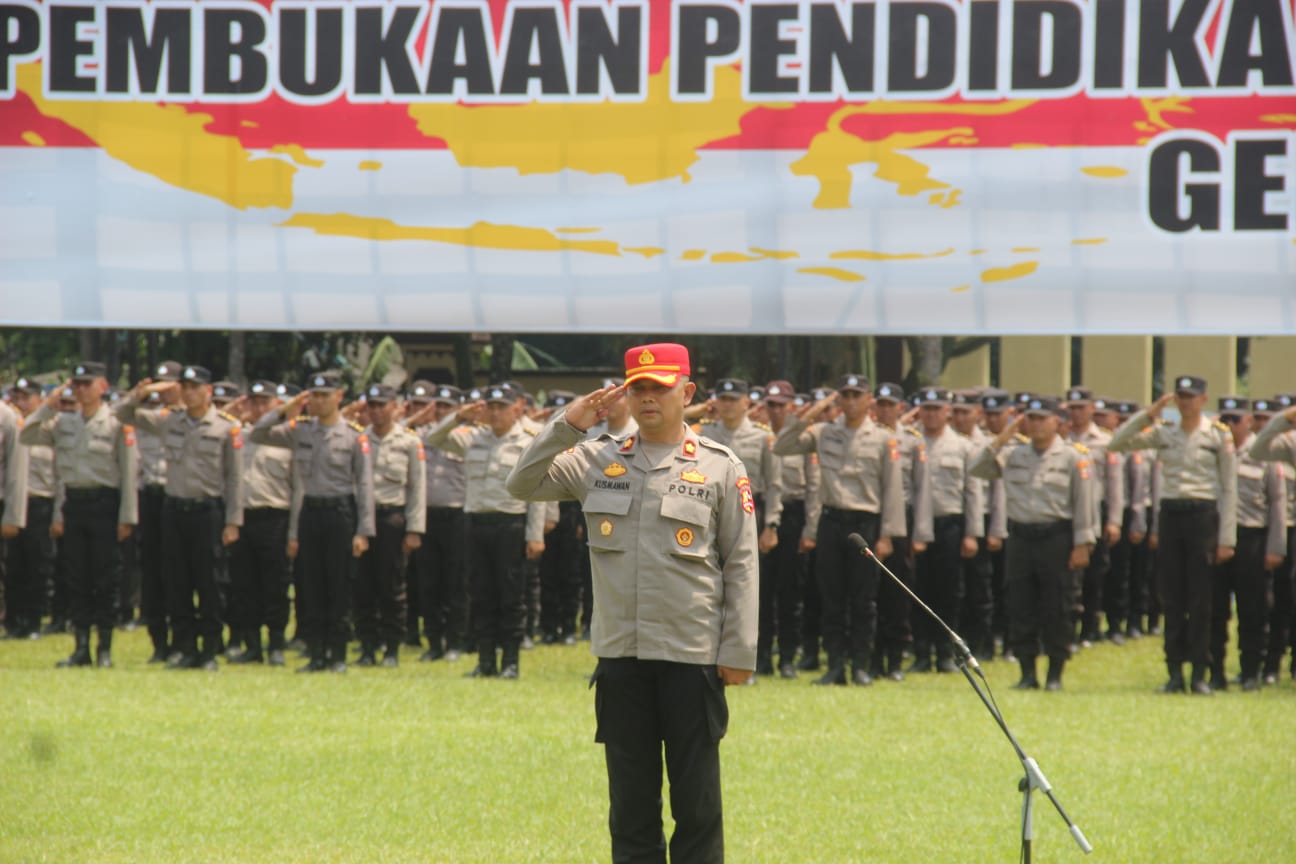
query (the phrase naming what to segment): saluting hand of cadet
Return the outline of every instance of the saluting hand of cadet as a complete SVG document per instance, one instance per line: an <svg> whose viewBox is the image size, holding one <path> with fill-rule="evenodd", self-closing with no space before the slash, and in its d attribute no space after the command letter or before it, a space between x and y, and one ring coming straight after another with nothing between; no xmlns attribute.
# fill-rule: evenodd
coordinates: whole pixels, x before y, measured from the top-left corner
<svg viewBox="0 0 1296 864"><path fill-rule="evenodd" d="M1157 399L1155 403L1147 409L1148 416L1155 420L1160 419L1162 411L1174 398L1174 392L1167 392Z"/></svg>
<svg viewBox="0 0 1296 864"><path fill-rule="evenodd" d="M564 420L573 427L583 432L607 418L609 407L625 397L625 387L618 385L613 385L592 391L577 398L567 405L564 415Z"/></svg>
<svg viewBox="0 0 1296 864"><path fill-rule="evenodd" d="M486 407L486 402L483 400L478 400L473 402L465 404L458 409L455 414L459 421L468 424L475 424L480 420Z"/></svg>
<svg viewBox="0 0 1296 864"><path fill-rule="evenodd" d="M808 424L812 422L825 411L839 400L839 393L834 391L823 398L800 408L795 413L796 416Z"/></svg>
<svg viewBox="0 0 1296 864"><path fill-rule="evenodd" d="M362 398L351 402L341 409L340 416L344 419L350 421L354 421L367 406L366 401Z"/></svg>
<svg viewBox="0 0 1296 864"><path fill-rule="evenodd" d="M1021 431L1025 418L1025 414L1016 416L1013 421L1004 427L994 438L992 442L992 446L996 451L1000 449L1010 440Z"/></svg>
<svg viewBox="0 0 1296 864"><path fill-rule="evenodd" d="M244 422L248 419L249 413L249 398L246 394L240 396L226 404L222 410L226 413L231 415Z"/></svg>
<svg viewBox="0 0 1296 864"><path fill-rule="evenodd" d="M415 428L420 427L434 421L437 408L437 402L429 402L417 411L407 416L406 411L407 403L402 402L399 410L400 416L404 418L407 428Z"/></svg>
<svg viewBox="0 0 1296 864"><path fill-rule="evenodd" d="M51 390L49 394L44 401L44 405L55 412L59 411L60 403L63 397L63 393L71 388L73 380L69 378L58 386Z"/></svg>
<svg viewBox="0 0 1296 864"><path fill-rule="evenodd" d="M310 390L303 390L295 395L284 404L280 409L282 417L286 420L291 420L299 416L302 412L310 395Z"/></svg>

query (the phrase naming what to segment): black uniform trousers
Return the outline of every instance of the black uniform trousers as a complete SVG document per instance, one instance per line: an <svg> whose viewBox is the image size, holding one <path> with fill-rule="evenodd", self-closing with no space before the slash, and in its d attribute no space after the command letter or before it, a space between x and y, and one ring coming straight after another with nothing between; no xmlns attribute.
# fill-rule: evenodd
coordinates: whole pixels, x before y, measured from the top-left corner
<svg viewBox="0 0 1296 864"><path fill-rule="evenodd" d="M807 556L798 550L805 526L805 500L785 498L778 531L778 545L766 556L777 620L776 629L781 665L793 664L802 639L802 601L803 583L807 577L806 566ZM761 589L763 599L766 587L762 584Z"/></svg>
<svg viewBox="0 0 1296 864"><path fill-rule="evenodd" d="M344 662L350 633L350 617L356 558L352 556L352 543L357 527L356 506L352 495L334 497L308 496L304 498L298 525L298 554L294 574L297 580L299 621L297 633L307 644L312 661L330 659L335 663Z"/></svg>
<svg viewBox="0 0 1296 864"><path fill-rule="evenodd" d="M270 650L282 649L289 616L289 588L291 581L291 569L286 550L290 510L279 508L264 507L246 509L239 540L232 551L231 572L231 610L237 609L242 629L258 635L263 625L268 631ZM250 647L254 648L259 642L259 637Z"/></svg>
<svg viewBox="0 0 1296 864"><path fill-rule="evenodd" d="M1234 557L1215 567L1213 585L1211 639L1211 655L1216 669L1222 670L1225 662L1228 628L1233 602L1236 597L1238 619L1238 638L1241 672L1243 679L1258 677L1265 647L1265 629L1272 600L1272 574L1263 567L1269 529L1239 526Z"/></svg>
<svg viewBox="0 0 1296 864"><path fill-rule="evenodd" d="M989 657L993 655L993 630L994 598L992 586L992 568L986 541L989 535L989 516L984 520L985 534L978 543L977 554L970 558L961 558L963 571L963 590L960 614L962 633L973 652L979 657Z"/></svg>
<svg viewBox="0 0 1296 864"><path fill-rule="evenodd" d="M1005 553L1008 624L1008 645L1019 659L1028 660L1042 653L1051 658L1065 660L1069 655L1073 632L1071 620L1073 574L1068 564L1073 544L1073 524L1070 520L1036 524L1014 523L1010 525Z"/></svg>
<svg viewBox="0 0 1296 864"><path fill-rule="evenodd" d="M1214 554L1218 544L1219 514L1214 501L1187 499L1166 499L1161 502L1159 525L1159 580L1164 607L1165 623L1164 629L1166 662L1172 677L1181 675L1183 662L1193 663L1195 674L1203 674L1210 664L1210 637Z"/></svg>
<svg viewBox="0 0 1296 864"><path fill-rule="evenodd" d="M106 487L91 488L67 488L63 509L64 531L60 546L67 581L70 618L77 631L87 631L93 626L103 631L115 627L119 591L117 581L120 552L117 533L120 493L118 489Z"/></svg>
<svg viewBox="0 0 1296 864"><path fill-rule="evenodd" d="M429 646L434 651L467 649L469 641L468 625L469 605L465 551L467 540L466 522L462 508L442 507L428 507L425 532L422 544L415 554L424 627Z"/></svg>
<svg viewBox="0 0 1296 864"><path fill-rule="evenodd" d="M933 540L924 552L916 558L916 594L957 633L959 626L959 614L963 592L961 546L965 531L965 520L963 514L951 514L933 518ZM928 616L922 614L914 623L915 651L917 660L930 659L933 646L939 659L953 659L953 644L943 628Z"/></svg>
<svg viewBox="0 0 1296 864"><path fill-rule="evenodd" d="M475 634L481 669L494 670L496 648L502 649L501 666L517 665L526 616L525 577L525 516L493 512L467 513L470 541L471 592Z"/></svg>
<svg viewBox="0 0 1296 864"><path fill-rule="evenodd" d="M1263 664L1263 673L1267 676L1277 676L1283 656L1288 648L1294 632L1293 617L1296 613L1296 599L1293 592L1294 572L1296 568L1296 526L1287 531L1287 558L1272 574L1272 604L1268 618L1268 631Z"/></svg>
<svg viewBox="0 0 1296 864"><path fill-rule="evenodd" d="M877 642L878 656L873 665L881 672L881 659L888 660L889 671L897 670L903 653L911 647L913 640L913 631L911 621L912 601L908 594L889 577L882 575L879 582L878 597L878 635ZM900 580L912 590L915 586L914 561L911 538L907 537L892 537L893 553L883 562ZM906 524L912 525L912 513L908 511Z"/></svg>
<svg viewBox="0 0 1296 864"><path fill-rule="evenodd" d="M162 525L162 549L167 605L173 633L173 650L185 655L198 654L198 636L202 639L202 658L211 659L219 649L223 626L216 576L216 559L220 550L225 508L220 498L188 499L167 496L163 504Z"/></svg>
<svg viewBox="0 0 1296 864"><path fill-rule="evenodd" d="M597 725L596 742L604 744L610 800L609 823L613 864L665 864L667 859L661 812L663 747L675 827L669 844L671 864L719 864L724 858L719 742L727 730L728 707L716 666L621 658L600 658L593 676Z"/></svg>
<svg viewBox="0 0 1296 864"><path fill-rule="evenodd" d="M1081 638L1094 641L1102 638L1103 589L1111 568L1110 549L1104 538L1104 529L1108 521L1106 502L1101 502L1098 526L1098 537L1092 548L1089 566L1081 573L1080 600L1080 624Z"/></svg>
<svg viewBox="0 0 1296 864"><path fill-rule="evenodd" d="M380 506L375 508L376 534L370 541L369 548L359 561L359 571L355 586L355 613L356 635L363 648L374 651L380 645L395 653L406 633L407 603L403 542L406 532L405 506Z"/></svg>
<svg viewBox="0 0 1296 864"><path fill-rule="evenodd" d="M7 541L7 599L6 626L11 634L26 636L39 631L52 581L54 562L54 542L49 533L54 499L28 495L26 525L15 538Z"/></svg>
<svg viewBox="0 0 1296 864"><path fill-rule="evenodd" d="M540 630L546 636L575 635L576 621L580 605L582 575L580 565L580 556L585 550L581 537L584 526L584 519L579 502L565 501L560 503L560 516L557 526L545 536L545 549L540 562L541 593L540 600Z"/></svg>
<svg viewBox="0 0 1296 864"><path fill-rule="evenodd" d="M847 540L850 533L859 533L872 547L877 541L880 524L880 514L823 507L819 524L816 560L817 576L822 604L822 633L830 668L843 665L848 658L855 669L867 672L870 668L877 617L878 568Z"/></svg>
<svg viewBox="0 0 1296 864"><path fill-rule="evenodd" d="M165 655L169 645L169 634L166 599L162 560L162 512L165 495L163 485L147 485L142 488L139 495L138 556L140 575L140 591L141 617L155 649Z"/></svg>
<svg viewBox="0 0 1296 864"><path fill-rule="evenodd" d="M1132 623L1132 594L1134 546L1130 540L1130 527L1134 511L1128 507L1123 510L1121 536L1117 543L1110 547L1109 567L1103 590L1103 603L1108 635L1124 632Z"/></svg>

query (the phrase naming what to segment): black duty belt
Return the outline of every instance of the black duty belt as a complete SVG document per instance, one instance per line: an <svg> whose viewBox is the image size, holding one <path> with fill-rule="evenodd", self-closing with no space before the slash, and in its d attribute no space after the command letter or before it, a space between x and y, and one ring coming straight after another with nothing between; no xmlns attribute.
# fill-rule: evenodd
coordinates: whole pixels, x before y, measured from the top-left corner
<svg viewBox="0 0 1296 864"><path fill-rule="evenodd" d="M1217 505L1214 500L1198 499L1163 499L1160 504L1162 512L1194 512L1215 509Z"/></svg>
<svg viewBox="0 0 1296 864"><path fill-rule="evenodd" d="M1010 537L1025 538L1041 538L1060 533L1070 534L1072 530L1072 522L1068 520L1057 520L1049 522L1035 523L1026 523L1009 520L1008 529Z"/></svg>
<svg viewBox="0 0 1296 864"><path fill-rule="evenodd" d="M506 523L518 520L525 520L527 514L514 514L493 511L489 512L473 512L466 515L474 522L481 523Z"/></svg>
<svg viewBox="0 0 1296 864"><path fill-rule="evenodd" d="M277 517L281 517L289 512L288 508L264 507L244 509L244 518L245 522L261 519L268 519Z"/></svg>
<svg viewBox="0 0 1296 864"><path fill-rule="evenodd" d="M381 513L404 512L407 506L403 504L388 505L384 503L379 505L375 505L375 513Z"/></svg>
<svg viewBox="0 0 1296 864"><path fill-rule="evenodd" d="M821 510L821 520L838 521L853 521L868 517L878 516L875 512L864 510L853 510L824 506Z"/></svg>
<svg viewBox="0 0 1296 864"><path fill-rule="evenodd" d="M165 503L179 512L195 512L223 508L223 499L217 497L187 498L168 496Z"/></svg>
<svg viewBox="0 0 1296 864"><path fill-rule="evenodd" d="M353 504L354 500L352 495L334 496L315 496L307 495L303 497L303 507L309 509L319 509L350 508Z"/></svg>
<svg viewBox="0 0 1296 864"><path fill-rule="evenodd" d="M98 486L96 487L65 487L65 496L67 500L96 500L110 498L119 494L119 489L112 487Z"/></svg>

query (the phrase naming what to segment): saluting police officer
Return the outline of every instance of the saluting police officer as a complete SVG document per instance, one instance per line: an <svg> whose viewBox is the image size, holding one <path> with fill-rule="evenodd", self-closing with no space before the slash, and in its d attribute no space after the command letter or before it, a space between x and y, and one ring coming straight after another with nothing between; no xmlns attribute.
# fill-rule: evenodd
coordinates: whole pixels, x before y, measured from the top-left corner
<svg viewBox="0 0 1296 864"><path fill-rule="evenodd" d="M242 423L231 415L217 410L212 403L212 375L205 367L185 366L178 382L141 382L117 408L120 418L161 436L167 461L166 490L162 518L162 553L166 599L173 637L167 668L217 670L215 658L224 631L216 571L217 550L237 542L243 519L243 494ZM179 388L184 411L139 408L148 393Z"/></svg>
<svg viewBox="0 0 1296 864"><path fill-rule="evenodd" d="M914 556L923 552L932 539L931 499L926 448L921 432L901 423L902 410L907 406L902 388L893 383L880 383L874 393L874 408L878 424L895 434L899 443L905 501L907 534L892 538L893 552L883 563L911 590L914 586ZM903 656L913 645L910 596L889 578L880 579L878 594L878 646L874 656L875 677L881 674L894 681L903 681Z"/></svg>
<svg viewBox="0 0 1296 864"><path fill-rule="evenodd" d="M883 560L893 554L892 538L906 536L901 453L897 434L876 424L870 416L871 395L867 378L856 373L841 377L836 392L799 411L780 432L773 449L776 455L818 452L822 482L822 506L816 548L816 570L822 601L823 637L828 656L828 668L816 685L846 684L845 663L850 659L854 684L870 685L877 613L878 568L847 540L852 533L859 533ZM816 422L825 411L840 402L843 416L832 422Z"/></svg>
<svg viewBox="0 0 1296 864"><path fill-rule="evenodd" d="M249 438L255 443L293 449L293 471L301 486L302 496L293 500L295 518L290 526L288 552L296 558L295 573L300 594L298 634L306 641L310 660L301 672L346 671L346 649L350 634L350 616L356 560L366 551L375 532L372 461L370 443L362 426L342 420L340 409L343 391L340 375L329 371L311 375L308 389L265 414L252 429ZM298 417L308 399L311 417Z"/></svg>
<svg viewBox="0 0 1296 864"><path fill-rule="evenodd" d="M610 804L609 823L613 861L665 861L666 850L661 811L663 751L676 828L669 842L673 864L715 864L724 858L719 746L729 719L723 686L748 681L755 664L758 606L756 521L753 494L742 463L729 449L691 431L683 422L683 410L693 393L687 349L676 343L637 346L626 353L626 388L605 388L579 399L537 437L509 478L509 490L522 497L550 500L576 499L583 502L592 559L595 611L591 649L599 659L593 678L596 688L597 740L605 745ZM639 432L619 440L607 434L592 442L584 438L605 405L625 397L630 401Z"/></svg>
<svg viewBox="0 0 1296 864"><path fill-rule="evenodd" d="M976 555L963 559L963 591L960 611L961 631L975 656L981 660L991 660L994 656L993 627L994 599L992 583L993 575L989 554L992 543L995 549L1001 548L1006 531L1006 521L1002 512L1005 505L1001 484L981 482L981 493L984 504L984 543L980 544ZM992 438L980 424L983 418L980 390L969 388L951 392L950 424L957 433L968 438L976 451Z"/></svg>
<svg viewBox="0 0 1296 864"><path fill-rule="evenodd" d="M931 387L918 392L919 415L927 451L933 511L933 540L924 553L916 558L917 593L949 626L958 631L962 596L962 562L976 556L985 529L983 483L969 471L977 449L970 439L949 427L951 393L943 388ZM915 659L910 671L921 672L931 671L933 647L936 654L936 669L941 672L955 672L952 642L944 630L924 614L915 623Z"/></svg>
<svg viewBox="0 0 1296 864"><path fill-rule="evenodd" d="M578 501L558 502L558 518L553 528L545 535L545 550L540 560L541 587L540 608L540 622L543 644L575 645L578 633L576 629L583 579L581 559L589 554L585 545L583 518ZM546 393L545 409L556 414L577 398L575 393L564 390L551 390Z"/></svg>
<svg viewBox="0 0 1296 864"><path fill-rule="evenodd" d="M1117 452L1156 448L1163 464L1158 554L1165 619L1165 651L1169 677L1161 692L1184 692L1183 663L1192 664L1191 693L1211 695L1206 676L1211 664L1210 633L1212 610L1212 564L1221 564L1233 557L1236 541L1237 487L1236 458L1230 429L1205 417L1206 380L1195 376L1176 377L1174 392L1163 395L1153 406L1134 415L1114 433L1108 448ZM1180 422L1161 421L1160 414L1173 399L1180 414Z"/></svg>
<svg viewBox="0 0 1296 864"><path fill-rule="evenodd" d="M535 435L521 424L522 398L510 384L497 384L484 390L484 400L470 403L447 415L426 434L426 444L464 457L467 479L465 505L469 528L472 609L479 663L470 676L517 679L526 616L524 559L537 560L543 552L545 506L516 499L505 487L506 477ZM471 421L484 414L486 425L459 425L463 419ZM497 649L501 656L497 667Z"/></svg>
<svg viewBox="0 0 1296 864"><path fill-rule="evenodd" d="M399 648L405 634L407 620L405 566L406 558L420 547L426 519L426 477L424 448L417 435L394 422L401 406L395 388L377 383L367 389L366 400L369 426L366 430L372 450L376 532L373 541L359 562L359 577L356 584L356 635L362 645L358 666L375 666L378 646L384 647L383 667L398 666Z"/></svg>
<svg viewBox="0 0 1296 864"><path fill-rule="evenodd" d="M129 537L138 515L137 483L138 459L134 429L114 416L102 399L108 388L104 364L86 360L75 367L71 383L77 410L61 413L59 409L63 387L56 388L22 427L19 438L22 443L54 446L56 475L64 490L61 512L56 508L50 532L60 539L60 553L68 585L75 638L74 652L58 666L90 666L90 626L97 626L99 639L95 659L100 667L112 667L111 649L118 594L115 579L122 541Z"/></svg>
<svg viewBox="0 0 1296 864"><path fill-rule="evenodd" d="M716 421L702 425L702 434L731 449L746 467L756 502L757 521L761 528L758 544L761 555L760 621L756 675L773 675L772 647L776 621L774 616L776 595L768 554L780 542L778 533L782 515L782 497L780 461L772 452L773 435L767 425L753 422L749 416L751 407L750 388L747 381L727 377L716 383Z"/></svg>
<svg viewBox="0 0 1296 864"><path fill-rule="evenodd" d="M1228 626L1235 597L1238 619L1237 633L1243 690L1258 691L1265 644L1265 632L1272 595L1272 572L1282 565L1286 556L1287 534L1285 523L1287 512L1287 490L1282 468L1277 462L1258 460L1251 452L1257 436L1253 433L1249 399L1229 394L1218 400L1219 420L1231 430L1237 457L1237 547L1234 557L1216 568L1212 602L1211 689L1227 690L1225 670Z"/></svg>
<svg viewBox="0 0 1296 864"><path fill-rule="evenodd" d="M993 605L991 629L996 643L1004 653L1005 659L1012 659L1012 652L1006 647L1007 619L1005 592L1005 557L1004 548L1007 534L1006 495L1002 478L989 483L986 546ZM986 430L990 438L996 436L1014 421L1017 415L1011 395L1008 391L997 388L987 388L981 392L980 402Z"/></svg>
<svg viewBox="0 0 1296 864"><path fill-rule="evenodd" d="M20 459L25 452L27 464L26 487L26 522L8 542L7 604L6 627L10 638L38 638L52 580L54 561L53 540L49 533L56 491L52 448L44 445L18 445L18 425L4 432L4 451L0 456L5 463L4 484L6 488L4 508L20 494L10 473L17 470L17 464L9 459ZM27 418L40 406L42 390L38 382L21 376L12 386L13 402L20 417ZM12 533L7 526L15 522L5 521L3 533ZM5 516L6 520L16 520L16 514Z"/></svg>
<svg viewBox="0 0 1296 864"><path fill-rule="evenodd" d="M1041 650L1050 658L1045 688L1059 691L1071 640L1070 609L1072 571L1087 566L1094 534L1092 466L1089 452L1081 445L1064 442L1057 433L1059 422L1055 400L1036 396L1022 406L1025 413L979 450L970 471L984 479L1003 479L1007 510L1006 574L1010 646L1022 669L1018 689L1038 689L1036 659ZM1019 430L1025 430L1026 441L1015 440Z"/></svg>
<svg viewBox="0 0 1296 864"><path fill-rule="evenodd" d="M244 447L244 525L231 556L231 638L245 644L245 651L228 659L230 663L244 664L266 662L274 666L284 666L285 633L289 617L289 593L291 570L287 552L290 516L294 497L291 450L259 444L249 440ZM254 424L282 403L279 384L263 379L251 383L246 399L230 404L247 406L247 421ZM261 633L264 626L269 641L263 643Z"/></svg>

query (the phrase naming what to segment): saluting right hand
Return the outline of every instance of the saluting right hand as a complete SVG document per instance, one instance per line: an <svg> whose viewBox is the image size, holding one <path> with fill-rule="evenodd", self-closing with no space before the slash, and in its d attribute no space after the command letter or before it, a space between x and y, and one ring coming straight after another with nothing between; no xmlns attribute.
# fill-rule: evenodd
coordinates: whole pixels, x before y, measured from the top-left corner
<svg viewBox="0 0 1296 864"><path fill-rule="evenodd" d="M592 391L574 400L567 406L564 418L567 423L582 432L586 432L594 425L607 417L609 407L625 397L625 387L618 385L614 385Z"/></svg>
<svg viewBox="0 0 1296 864"><path fill-rule="evenodd" d="M69 378L49 393L44 402L45 406L55 411L59 409L60 403L62 399L62 394L72 386L72 379Z"/></svg>
<svg viewBox="0 0 1296 864"><path fill-rule="evenodd" d="M1162 395L1147 411L1148 416L1154 419L1159 419L1164 408L1171 402L1174 397L1174 392L1169 392Z"/></svg>
<svg viewBox="0 0 1296 864"><path fill-rule="evenodd" d="M309 397L309 391L303 391L295 395L281 407L281 416L288 420L294 419L301 414L306 402Z"/></svg>
<svg viewBox="0 0 1296 864"><path fill-rule="evenodd" d="M834 391L823 398L807 406L804 406L796 412L796 416L808 423L813 421L839 400L839 395L838 391Z"/></svg>

